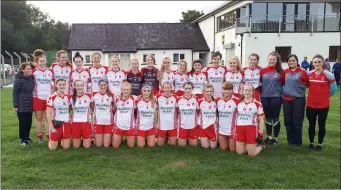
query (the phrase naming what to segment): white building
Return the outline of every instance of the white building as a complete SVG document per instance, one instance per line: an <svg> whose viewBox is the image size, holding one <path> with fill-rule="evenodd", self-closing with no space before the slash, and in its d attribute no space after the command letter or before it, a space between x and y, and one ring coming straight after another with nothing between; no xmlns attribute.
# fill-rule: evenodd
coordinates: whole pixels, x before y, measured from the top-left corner
<svg viewBox="0 0 341 190"><path fill-rule="evenodd" d="M114 55L120 56L121 66L124 70L129 69L129 63L131 59L135 58L139 60L141 67L145 66L144 59L149 54L155 55L156 63L159 67L164 57L169 56L173 63L171 67L176 70L178 61L184 59L188 64L189 70L192 65L192 61L199 58L203 59L205 63L209 61L208 53L209 48L197 23L131 23L129 24L73 24L69 41L69 50L71 50L73 57L77 51L84 57L84 61L86 66L92 65L92 57L93 53L97 52L101 54L101 63L109 67L111 63L110 58Z"/></svg>
<svg viewBox="0 0 341 190"><path fill-rule="evenodd" d="M299 57L299 61L303 60L304 56L308 56L308 62L316 54L320 54L332 62L341 57L340 37L341 33L340 5L340 1L327 1L319 3L309 3L312 1L286 1L259 1L255 2L251 1L232 0L227 2L218 8L194 21L193 23L198 23L204 36L211 53L219 50L222 54L222 63L226 63L229 57L236 55L241 58L243 66L248 66L248 56L252 53L256 53L260 55L260 66L267 66L267 56L271 51L275 51L279 52L282 58L282 62L286 62L286 57L290 54L295 54Z"/></svg>

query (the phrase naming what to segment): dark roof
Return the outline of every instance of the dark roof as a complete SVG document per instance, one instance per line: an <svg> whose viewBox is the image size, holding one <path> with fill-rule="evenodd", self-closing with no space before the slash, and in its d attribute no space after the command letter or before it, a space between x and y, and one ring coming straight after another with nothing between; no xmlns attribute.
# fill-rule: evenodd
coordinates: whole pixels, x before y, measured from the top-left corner
<svg viewBox="0 0 341 190"><path fill-rule="evenodd" d="M72 24L72 28L69 41L69 50L100 50L104 52L131 53L136 52L139 50L174 49L191 49L194 51L209 51L209 47L208 47L201 30L197 23L130 23L126 24Z"/></svg>

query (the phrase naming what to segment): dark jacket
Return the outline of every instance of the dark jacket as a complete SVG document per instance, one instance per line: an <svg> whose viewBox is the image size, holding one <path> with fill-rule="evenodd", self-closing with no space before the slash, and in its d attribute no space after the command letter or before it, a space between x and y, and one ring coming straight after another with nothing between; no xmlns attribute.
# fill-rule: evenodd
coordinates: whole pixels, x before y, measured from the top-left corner
<svg viewBox="0 0 341 190"><path fill-rule="evenodd" d="M32 99L33 101L34 81L34 77L32 76L24 76L22 72L18 72L16 76L15 75L15 79L13 87L13 106L14 108L18 108L18 112L32 112L33 110Z"/></svg>

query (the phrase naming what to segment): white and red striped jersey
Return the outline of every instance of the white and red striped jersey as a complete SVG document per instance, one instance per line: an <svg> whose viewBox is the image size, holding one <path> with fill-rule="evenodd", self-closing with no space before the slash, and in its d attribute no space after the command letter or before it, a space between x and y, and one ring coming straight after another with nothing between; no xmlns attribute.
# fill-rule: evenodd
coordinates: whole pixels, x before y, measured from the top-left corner
<svg viewBox="0 0 341 190"><path fill-rule="evenodd" d="M106 79L106 72L108 71L108 67L106 66L102 66L98 68L94 67L90 67L88 70L90 74L91 82L91 92L95 92L99 91L99 87L98 83L100 79Z"/></svg>
<svg viewBox="0 0 341 190"><path fill-rule="evenodd" d="M135 103L137 110L137 119L136 123L137 129L142 130L148 130L153 128L154 126L154 115L157 105L155 101L154 108L152 106L152 100L146 101L142 99L140 100L135 101Z"/></svg>
<svg viewBox="0 0 341 190"><path fill-rule="evenodd" d="M192 93L195 94L203 94L204 86L205 83L207 79L205 74L203 73L193 73L193 74L189 72L187 75L188 75L188 81L193 83L193 89Z"/></svg>
<svg viewBox="0 0 341 190"><path fill-rule="evenodd" d="M249 84L253 86L255 88L259 87L260 85L260 69L258 68L250 69L252 68L244 68L244 82L245 84Z"/></svg>
<svg viewBox="0 0 341 190"><path fill-rule="evenodd" d="M134 101L135 103L133 96L130 96L128 99L124 100L123 100L120 98L116 98L115 105L116 103L117 110L114 117L114 122L116 126L117 127L122 130L129 130L135 128L135 123L134 112L135 106Z"/></svg>
<svg viewBox="0 0 341 190"><path fill-rule="evenodd" d="M237 112L237 106L239 102L239 99L236 97L232 97L231 99L226 101L223 99L219 99L217 100L218 114L219 115L218 122L219 134L226 135L234 135L235 131L235 127Z"/></svg>
<svg viewBox="0 0 341 190"><path fill-rule="evenodd" d="M241 101L237 106L237 112L238 110L236 121L236 125L239 126L258 126L258 116L260 116L264 115L263 108L260 102L254 100L250 102Z"/></svg>
<svg viewBox="0 0 341 190"><path fill-rule="evenodd" d="M80 96L76 96L75 104L73 101L72 96L72 95L69 96L69 100L71 105L72 105L73 110L72 115L72 122L90 122L90 113L91 94L88 94L86 93Z"/></svg>
<svg viewBox="0 0 341 190"><path fill-rule="evenodd" d="M86 93L90 92L88 88L88 84L91 82L90 78L90 74L87 70L83 69L79 71L77 69L73 71L72 70L70 81L71 84L75 83L73 82L77 80L82 80L84 83L84 92ZM70 94L74 93L72 92L72 90Z"/></svg>
<svg viewBox="0 0 341 190"><path fill-rule="evenodd" d="M172 90L174 90L174 85L175 73L172 71L168 72L164 72L161 80L160 81L160 89L162 89L162 85L166 82L168 82L172 84Z"/></svg>
<svg viewBox="0 0 341 190"><path fill-rule="evenodd" d="M179 127L183 128L184 129L192 129L196 127L197 126L196 117L196 112L198 109L198 103L196 99L197 98L192 97L188 99L187 99L183 97L177 99L177 106L179 110L179 117L178 119L179 123Z"/></svg>
<svg viewBox="0 0 341 190"><path fill-rule="evenodd" d="M70 78L72 70L72 66L67 65L63 66L61 66L57 63L53 63L51 67L51 68L53 72L55 81L57 81L59 79L64 79L66 82L64 93L67 94L71 93L70 92Z"/></svg>
<svg viewBox="0 0 341 190"><path fill-rule="evenodd" d="M35 83L33 97L36 97L42 100L47 100L50 95L51 95L53 91L52 84L53 79L54 81L53 71L50 69L40 70L42 69L35 69L34 68L33 73L35 79Z"/></svg>
<svg viewBox="0 0 341 190"><path fill-rule="evenodd" d="M176 72L174 76L174 90L175 92L180 91L184 91L183 85L186 81L187 83L188 78L187 74L181 74L177 72Z"/></svg>
<svg viewBox="0 0 341 190"><path fill-rule="evenodd" d="M243 73L239 71L235 72L234 72L230 70L228 70L225 75L225 81L230 82L233 84L233 92L236 94L242 94L242 89L243 77Z"/></svg>
<svg viewBox="0 0 341 190"><path fill-rule="evenodd" d="M215 124L217 120L217 105L215 101L214 100L208 101L204 99L200 99L198 103L199 107L199 111L198 124L204 129L208 128L210 126Z"/></svg>
<svg viewBox="0 0 341 190"><path fill-rule="evenodd" d="M121 70L114 72L116 71L109 70L106 75L109 83L110 91L116 95L120 95L121 91L121 85L123 81L127 79L127 73L125 71Z"/></svg>
<svg viewBox="0 0 341 190"><path fill-rule="evenodd" d="M226 67L224 66L220 66L216 68L212 67L213 66L209 66L205 68L202 71L206 76L208 83L212 84L214 88L214 98L217 98L221 97L222 93L222 84L224 81L225 75L227 71Z"/></svg>
<svg viewBox="0 0 341 190"><path fill-rule="evenodd" d="M114 99L114 96L107 95L106 93L104 94L103 94L99 92L94 92L93 94L92 92L92 97L91 102L94 102L94 111L93 116L94 114L94 124L103 125L109 125L113 124L113 115L112 111Z"/></svg>
<svg viewBox="0 0 341 190"><path fill-rule="evenodd" d="M171 130L176 128L176 123L177 125L176 118L176 100L175 96L166 97L165 95L161 94L157 96L158 112L158 129L165 130Z"/></svg>
<svg viewBox="0 0 341 190"><path fill-rule="evenodd" d="M69 115L70 103L68 95L60 96L55 92L48 98L47 103L47 107L53 108L52 109L52 120L54 120L66 122L70 122L70 117Z"/></svg>

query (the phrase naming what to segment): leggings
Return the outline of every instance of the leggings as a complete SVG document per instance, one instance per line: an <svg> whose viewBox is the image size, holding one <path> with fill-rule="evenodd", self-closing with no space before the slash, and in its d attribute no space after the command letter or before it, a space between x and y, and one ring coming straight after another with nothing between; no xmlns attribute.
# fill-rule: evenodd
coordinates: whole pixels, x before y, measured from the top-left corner
<svg viewBox="0 0 341 190"><path fill-rule="evenodd" d="M17 114L19 121L19 138L22 140L28 140L30 135L30 132L32 124L32 112L17 112Z"/></svg>
<svg viewBox="0 0 341 190"><path fill-rule="evenodd" d="M306 111L306 115L309 122L309 128L308 130L310 143L314 143L316 121L317 118L318 122L318 126L319 128L318 135L318 144L322 144L325 136L326 130L325 123L326 125L326 120L328 115L329 109L329 107L325 108L311 108L307 106Z"/></svg>
<svg viewBox="0 0 341 190"><path fill-rule="evenodd" d="M274 134L273 136L277 138L279 136L280 128L280 122L279 117L281 109L282 99L282 97L261 97L261 102L263 106L265 116L266 130L268 136L272 136L272 128L274 128Z"/></svg>
<svg viewBox="0 0 341 190"><path fill-rule="evenodd" d="M288 100L283 100L283 102L284 124L286 128L287 136L287 140L288 144L292 144L301 145L302 143L302 132L304 116L305 109L305 105L306 101L305 102L305 97L298 97L293 100L287 101Z"/></svg>

